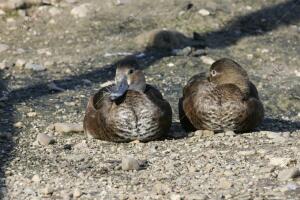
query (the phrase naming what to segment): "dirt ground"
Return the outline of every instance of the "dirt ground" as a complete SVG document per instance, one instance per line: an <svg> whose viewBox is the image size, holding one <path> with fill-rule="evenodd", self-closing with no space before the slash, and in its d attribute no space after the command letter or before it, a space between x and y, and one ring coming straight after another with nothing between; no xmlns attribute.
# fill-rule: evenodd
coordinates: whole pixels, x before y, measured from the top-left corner
<svg viewBox="0 0 300 200"><path fill-rule="evenodd" d="M100 0L46 0L40 1L0 0L0 199L216 199L300 199L300 24L300 0L251 0L214 0L210 1L194 0L189 1L173 0ZM128 54L141 55L145 48L136 42L137 36L156 29L166 29L179 31L190 37L196 32L201 45L198 46L199 56L189 54L177 55L155 52L136 57L145 72L148 83L156 85L171 104L174 113L172 130L167 140L144 143L123 143L119 144L87 139L83 133L60 134L49 129L50 125L57 122L82 123L88 98L114 77L114 63L122 59ZM255 132L240 135L225 133L221 133L205 137L196 133L186 136L179 124L177 102L182 93L182 88L191 76L209 69L209 62L223 57L233 58L244 67L257 87L266 112L265 120ZM145 163L141 170L125 171L120 167L122 159L129 155ZM52 136L56 142L50 145L39 145L36 141L38 133L45 133Z"/></svg>

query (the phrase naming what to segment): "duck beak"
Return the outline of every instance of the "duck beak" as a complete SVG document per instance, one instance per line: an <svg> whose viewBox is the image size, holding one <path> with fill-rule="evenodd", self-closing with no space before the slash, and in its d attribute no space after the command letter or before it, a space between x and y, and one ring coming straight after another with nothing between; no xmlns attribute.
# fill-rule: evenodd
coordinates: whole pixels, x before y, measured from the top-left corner
<svg viewBox="0 0 300 200"><path fill-rule="evenodd" d="M110 95L110 99L113 100L115 100L121 97L125 94L129 87L127 80L127 77L125 77L120 80L122 81L117 82L116 86L112 91Z"/></svg>

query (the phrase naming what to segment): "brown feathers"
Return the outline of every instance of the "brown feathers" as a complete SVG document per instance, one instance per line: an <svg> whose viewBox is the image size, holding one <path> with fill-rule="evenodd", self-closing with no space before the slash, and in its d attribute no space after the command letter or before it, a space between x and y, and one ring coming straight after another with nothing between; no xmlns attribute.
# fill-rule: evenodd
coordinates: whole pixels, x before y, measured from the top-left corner
<svg viewBox="0 0 300 200"><path fill-rule="evenodd" d="M258 97L257 89L249 79L246 71L238 64L232 60L224 58L219 60L212 64L209 77L206 78L203 74L196 75L192 77L183 90L183 96L179 101L179 113L182 126L188 131L192 131L198 129L206 129L216 131L232 130L238 132L245 132L253 129L262 121L264 114L264 108Z"/></svg>

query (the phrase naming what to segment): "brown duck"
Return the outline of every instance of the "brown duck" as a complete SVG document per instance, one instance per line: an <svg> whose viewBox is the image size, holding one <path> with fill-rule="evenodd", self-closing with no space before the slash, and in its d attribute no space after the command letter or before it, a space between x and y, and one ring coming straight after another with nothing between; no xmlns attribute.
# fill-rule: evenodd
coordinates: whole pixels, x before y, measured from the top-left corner
<svg viewBox="0 0 300 200"><path fill-rule="evenodd" d="M183 96L179 101L179 114L181 123L186 131L205 130L220 131L231 130L237 132L245 132L255 129L263 119L264 115L264 107L259 99L257 90L254 84L250 81L246 71L237 63L231 59L223 58L213 63L210 69L210 73L208 77L205 76L205 73L201 73L194 76L189 80L183 91Z"/></svg>
<svg viewBox="0 0 300 200"><path fill-rule="evenodd" d="M144 142L161 138L166 135L170 128L172 119L172 111L169 103L165 100L163 98L160 92L154 87L146 83L144 75L142 71L138 70L132 62L127 62L123 63L120 63L117 67L115 79L115 85L110 85L99 90L94 96L89 99L84 120L84 130L86 134L97 139L118 142L128 142L136 140Z"/></svg>

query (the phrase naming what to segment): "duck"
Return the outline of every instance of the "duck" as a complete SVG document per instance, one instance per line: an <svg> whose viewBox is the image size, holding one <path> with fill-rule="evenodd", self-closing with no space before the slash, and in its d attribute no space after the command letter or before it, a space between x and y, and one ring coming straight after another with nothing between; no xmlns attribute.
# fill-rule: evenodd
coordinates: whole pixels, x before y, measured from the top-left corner
<svg viewBox="0 0 300 200"><path fill-rule="evenodd" d="M209 74L205 73L200 73L193 76L183 88L183 94L179 101L178 106L180 122L185 131L190 132L198 130L208 130L216 132L229 131L233 131L237 133L247 132L255 129L262 121L264 117L264 108L262 103L259 98L258 92L256 86L251 82L245 69L232 59L227 58L223 58L214 62L210 67Z"/></svg>
<svg viewBox="0 0 300 200"><path fill-rule="evenodd" d="M159 90L155 87L146 83L145 76L142 70L140 70L136 61L130 59L126 61L117 63L114 84L101 88L96 94L89 98L83 124L85 134L90 137L97 139L114 142L130 142L134 141L145 142L156 140L166 137L171 126L172 120L172 110L168 101L164 99Z"/></svg>

